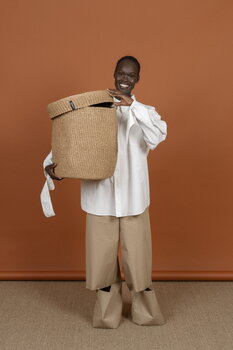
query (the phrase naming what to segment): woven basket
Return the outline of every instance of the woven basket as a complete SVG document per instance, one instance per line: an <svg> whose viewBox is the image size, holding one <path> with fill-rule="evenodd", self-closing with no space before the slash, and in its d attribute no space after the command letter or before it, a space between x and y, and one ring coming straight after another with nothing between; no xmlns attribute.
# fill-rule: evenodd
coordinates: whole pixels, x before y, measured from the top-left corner
<svg viewBox="0 0 233 350"><path fill-rule="evenodd" d="M108 94L106 90L97 90L67 97L51 103L46 107L49 115L52 120L52 151L53 161L58 165L55 169L56 175L60 177L86 179L104 179L112 176L116 167L117 155L117 131L118 125L116 113L116 109L113 104L113 98Z"/></svg>

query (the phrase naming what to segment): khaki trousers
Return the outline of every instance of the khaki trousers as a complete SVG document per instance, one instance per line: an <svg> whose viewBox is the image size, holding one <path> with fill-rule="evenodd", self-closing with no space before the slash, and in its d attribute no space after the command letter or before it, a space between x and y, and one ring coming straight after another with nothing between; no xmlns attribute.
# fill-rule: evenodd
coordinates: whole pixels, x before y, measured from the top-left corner
<svg viewBox="0 0 233 350"><path fill-rule="evenodd" d="M118 249L119 243L121 244L122 260L122 265L126 283L132 295L132 321L139 325L163 325L165 321L159 307L155 293L152 287L152 247L150 221L148 207L142 214L132 216L121 217L107 216L99 216L87 213L86 220L86 288L97 291L97 297L94 309L93 318L93 326L97 328L116 328L120 325L122 309L122 287L118 256ZM109 292L100 289L111 285L111 288ZM149 290L144 290L149 287Z"/></svg>
<svg viewBox="0 0 233 350"><path fill-rule="evenodd" d="M124 273L126 283L130 291L140 292L152 284L151 276L152 272L152 255L151 232L148 207L142 214L132 216L119 217L109 216L99 216L87 213L86 220L86 288L94 290L111 285L116 282L121 280L118 257L118 246L120 241L121 246L122 260L122 266Z"/></svg>

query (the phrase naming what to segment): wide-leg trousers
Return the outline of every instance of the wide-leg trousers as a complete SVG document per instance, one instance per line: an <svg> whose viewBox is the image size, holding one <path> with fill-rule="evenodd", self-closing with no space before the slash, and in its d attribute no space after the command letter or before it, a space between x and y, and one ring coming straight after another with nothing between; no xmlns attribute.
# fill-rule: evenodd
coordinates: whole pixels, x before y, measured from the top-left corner
<svg viewBox="0 0 233 350"><path fill-rule="evenodd" d="M121 277L118 256L118 250L119 244L121 244L122 264L126 283L133 297L132 306L132 320L139 325L160 325L166 323L160 310L156 296L152 286L152 243L150 221L148 207L144 212L138 215L121 217L109 216L100 216L87 213L86 220L86 288L97 291L97 299L95 305L93 319L93 326L100 328L117 328L121 322L122 302L122 290ZM100 289L111 285L109 292Z"/></svg>
<svg viewBox="0 0 233 350"><path fill-rule="evenodd" d="M99 216L87 213L86 220L86 288L94 290L108 286L120 280L120 273L118 257L118 247L121 243L122 266L124 273L126 283L130 291L140 292L152 284L151 276L152 272L152 252L151 231L148 207L144 212L138 215L121 217L109 216Z"/></svg>

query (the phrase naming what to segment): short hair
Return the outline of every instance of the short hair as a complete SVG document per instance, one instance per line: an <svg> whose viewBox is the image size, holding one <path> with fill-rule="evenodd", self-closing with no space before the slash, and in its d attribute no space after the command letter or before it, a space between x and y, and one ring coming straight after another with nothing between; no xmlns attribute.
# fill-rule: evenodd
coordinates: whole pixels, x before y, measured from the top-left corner
<svg viewBox="0 0 233 350"><path fill-rule="evenodd" d="M124 60L129 60L135 63L136 63L136 64L138 68L138 75L140 71L140 69L141 67L139 62L135 57L131 56L124 56L120 58L117 62L115 70L116 70L120 62L122 62Z"/></svg>

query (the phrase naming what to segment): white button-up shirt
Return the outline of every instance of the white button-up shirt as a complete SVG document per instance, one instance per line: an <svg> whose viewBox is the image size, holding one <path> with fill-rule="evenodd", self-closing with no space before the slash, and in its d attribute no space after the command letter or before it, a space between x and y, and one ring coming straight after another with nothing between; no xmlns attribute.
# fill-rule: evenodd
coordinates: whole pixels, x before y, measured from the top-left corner
<svg viewBox="0 0 233 350"><path fill-rule="evenodd" d="M137 101L134 95L130 95L134 100L130 106L117 106L116 110L118 121L118 151L116 167L113 176L109 178L101 180L81 180L81 208L86 212L97 215L109 215L118 217L136 215L141 214L150 203L150 196L149 181L147 157L150 150L155 149L157 145L165 139L167 135L167 124L161 118L154 107L143 104ZM41 194L41 203L45 216L51 216L55 215L52 206L49 194L49 190L54 188L54 182L44 170L46 181ZM52 152L50 152L43 163L43 167L52 163ZM114 101L119 101L114 96Z"/></svg>

